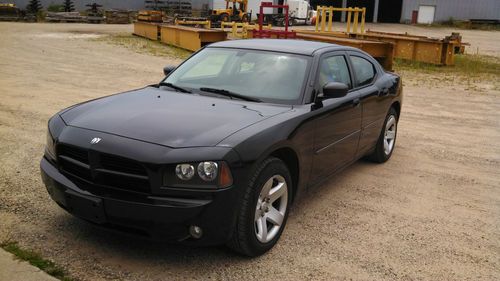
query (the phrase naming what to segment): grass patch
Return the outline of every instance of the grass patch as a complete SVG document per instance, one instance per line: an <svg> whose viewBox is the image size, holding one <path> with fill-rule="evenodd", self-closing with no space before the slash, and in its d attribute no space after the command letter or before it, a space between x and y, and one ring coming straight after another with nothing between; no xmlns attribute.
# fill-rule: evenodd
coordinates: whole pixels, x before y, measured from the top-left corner
<svg viewBox="0 0 500 281"><path fill-rule="evenodd" d="M0 247L9 252L13 254L17 258L28 262L32 265L42 270L52 276L61 280L66 281L72 281L76 280L70 277L69 277L65 270L51 261L43 258L41 255L33 251L20 248L16 242L11 242L9 241L0 243Z"/></svg>
<svg viewBox="0 0 500 281"><path fill-rule="evenodd" d="M114 45L125 47L139 53L148 54L156 56L167 57L172 57L181 59L185 59L192 54L192 52L172 46L166 45L159 42L136 36L129 34L117 34L113 35L103 36L92 40L100 41L108 43Z"/></svg>
<svg viewBox="0 0 500 281"><path fill-rule="evenodd" d="M500 57L481 55L470 55L466 54L464 55L455 55L455 66L439 66L431 64L419 62L403 60L401 59L395 59L394 65L395 71L406 71L404 70L417 71L432 74L440 73L441 74L453 74L462 75L470 77L491 76L500 77Z"/></svg>
<svg viewBox="0 0 500 281"><path fill-rule="evenodd" d="M500 24L488 23L476 23L468 21L461 20L457 20L452 17L448 18L450 19L440 22L435 22L429 25L427 24L419 24L417 25L427 27L450 28L455 28L473 30L499 31L500 31Z"/></svg>

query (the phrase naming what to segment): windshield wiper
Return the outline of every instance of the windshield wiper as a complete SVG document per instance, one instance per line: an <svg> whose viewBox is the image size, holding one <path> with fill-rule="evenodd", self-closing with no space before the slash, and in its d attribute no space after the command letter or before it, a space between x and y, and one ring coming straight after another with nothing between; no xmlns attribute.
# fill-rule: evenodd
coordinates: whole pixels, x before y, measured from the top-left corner
<svg viewBox="0 0 500 281"><path fill-rule="evenodd" d="M185 93L190 93L192 92L188 90L181 87L180 87L168 82L161 82L157 85L160 86L164 86L169 87L178 91Z"/></svg>
<svg viewBox="0 0 500 281"><path fill-rule="evenodd" d="M236 98L248 101L259 102L263 102L260 99L243 95L233 92L224 89L220 89L203 87L198 90L202 91L214 93L230 97L232 100L232 98Z"/></svg>

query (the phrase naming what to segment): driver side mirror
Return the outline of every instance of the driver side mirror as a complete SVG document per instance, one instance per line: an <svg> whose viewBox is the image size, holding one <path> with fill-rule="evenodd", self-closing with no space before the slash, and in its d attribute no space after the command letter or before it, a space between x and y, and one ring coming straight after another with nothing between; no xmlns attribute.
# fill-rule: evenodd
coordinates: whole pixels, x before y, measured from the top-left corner
<svg viewBox="0 0 500 281"><path fill-rule="evenodd" d="M348 92L349 88L347 84L336 82L329 82L323 86L323 94L325 98L337 98L344 97Z"/></svg>
<svg viewBox="0 0 500 281"><path fill-rule="evenodd" d="M168 65L169 66L165 66L163 69L164 75L166 76L170 74L174 69L175 71L176 66Z"/></svg>

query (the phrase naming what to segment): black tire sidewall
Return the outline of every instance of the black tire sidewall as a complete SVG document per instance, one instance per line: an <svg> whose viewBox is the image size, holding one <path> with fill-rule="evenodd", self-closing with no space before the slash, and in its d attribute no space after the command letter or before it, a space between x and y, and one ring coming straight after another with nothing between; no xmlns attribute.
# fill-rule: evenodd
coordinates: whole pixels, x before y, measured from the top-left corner
<svg viewBox="0 0 500 281"><path fill-rule="evenodd" d="M246 218L247 230L249 230L247 234L248 244L253 252L258 255L268 251L277 243L286 225L292 197L292 182L290 173L285 164L280 160L276 158L269 162L260 172L252 186L253 192L251 202L249 205L249 210L246 210L247 214ZM280 175L286 180L288 192L287 201L287 209L280 229L276 236L270 241L266 243L263 243L258 240L255 233L255 222L254 220L255 210L258 198L265 182L274 175Z"/></svg>

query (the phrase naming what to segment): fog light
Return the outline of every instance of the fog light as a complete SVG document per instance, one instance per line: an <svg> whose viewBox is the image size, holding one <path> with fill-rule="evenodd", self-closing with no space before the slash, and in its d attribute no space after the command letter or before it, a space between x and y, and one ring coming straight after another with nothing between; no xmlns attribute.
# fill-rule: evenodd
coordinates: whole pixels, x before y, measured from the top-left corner
<svg viewBox="0 0 500 281"><path fill-rule="evenodd" d="M189 230L190 234L193 238L200 239L203 234L202 228L198 226L193 226L195 225L191 226L190 226Z"/></svg>

